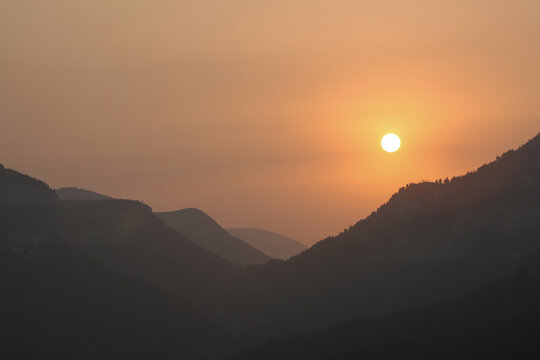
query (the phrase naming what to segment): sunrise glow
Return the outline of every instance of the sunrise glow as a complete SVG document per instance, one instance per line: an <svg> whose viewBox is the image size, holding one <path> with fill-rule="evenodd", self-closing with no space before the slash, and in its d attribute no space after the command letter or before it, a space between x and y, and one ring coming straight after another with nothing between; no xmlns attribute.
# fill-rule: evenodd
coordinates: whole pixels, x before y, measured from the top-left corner
<svg viewBox="0 0 540 360"><path fill-rule="evenodd" d="M381 141L381 145L384 151L391 153L395 152L399 149L401 145L401 140L396 134L390 133L384 136Z"/></svg>

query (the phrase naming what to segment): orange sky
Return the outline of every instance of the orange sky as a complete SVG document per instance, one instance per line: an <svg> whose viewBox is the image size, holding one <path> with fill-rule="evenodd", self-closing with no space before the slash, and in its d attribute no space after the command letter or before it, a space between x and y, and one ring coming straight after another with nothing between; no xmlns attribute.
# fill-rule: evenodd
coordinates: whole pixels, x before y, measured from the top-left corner
<svg viewBox="0 0 540 360"><path fill-rule="evenodd" d="M3 0L0 5L0 162L47 181L52 187L79 186L117 197L141 199L158 211L198 206L226 227L255 226L283 233L309 244L338 232L370 213L404 183L461 174L491 160L506 149L520 145L540 131L540 4L537 0L433 1L331 1L309 0L238 1L198 0L191 3L173 0ZM386 132L395 132L402 137L402 148L395 154L382 153L378 142Z"/></svg>

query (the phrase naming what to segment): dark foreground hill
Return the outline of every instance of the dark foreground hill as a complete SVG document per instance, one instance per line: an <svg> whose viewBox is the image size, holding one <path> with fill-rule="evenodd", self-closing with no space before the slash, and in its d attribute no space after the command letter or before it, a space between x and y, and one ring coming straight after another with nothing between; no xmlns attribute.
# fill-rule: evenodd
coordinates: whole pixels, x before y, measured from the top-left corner
<svg viewBox="0 0 540 360"><path fill-rule="evenodd" d="M114 198L96 192L80 188L74 187L65 187L63 188L55 189L58 199L63 200L109 200Z"/></svg>
<svg viewBox="0 0 540 360"><path fill-rule="evenodd" d="M494 283L460 299L414 310L390 314L381 318L361 319L331 328L310 333L288 339L274 340L241 355L234 357L235 360L306 359L333 360L364 359L473 359L504 358L535 359L540 356L540 343L536 340L540 330L540 258L536 256L514 276Z"/></svg>
<svg viewBox="0 0 540 360"><path fill-rule="evenodd" d="M375 212L340 235L323 240L302 253L285 262L273 262L268 265L249 269L236 292L236 301L231 302L236 319L240 318L246 336L282 336L329 326L354 318L421 306L464 295L490 282L512 274L521 263L531 256L540 244L540 135L517 150L509 151L492 163L480 167L477 171L449 180L407 185Z"/></svg>
<svg viewBox="0 0 540 360"><path fill-rule="evenodd" d="M161 289L112 270L61 242L51 241L36 248L30 254L0 252L0 285L2 289L0 300L0 358L7 359L175 359L181 358L200 359L215 359L231 352L233 341L202 315L200 311L180 297L166 292Z"/></svg>
<svg viewBox="0 0 540 360"><path fill-rule="evenodd" d="M54 192L43 182L1 167L0 172L0 286L0 357L8 359L41 359L45 358L68 359L173 359L182 358L205 359L220 358L233 350L235 341L203 314L207 310L204 300L220 294L236 270L233 265L196 245L165 225L151 213L151 209L137 202L112 200L96 201L58 201Z"/></svg>
<svg viewBox="0 0 540 360"><path fill-rule="evenodd" d="M264 253L276 259L286 260L304 251L308 247L286 236L265 230L253 228L232 228L227 230L231 235L238 238Z"/></svg>
<svg viewBox="0 0 540 360"><path fill-rule="evenodd" d="M202 211L197 209L189 208L170 212L159 212L155 214L172 228L176 230L198 245L238 265L242 265L265 264L272 258L239 239L232 236L225 230L214 220Z"/></svg>

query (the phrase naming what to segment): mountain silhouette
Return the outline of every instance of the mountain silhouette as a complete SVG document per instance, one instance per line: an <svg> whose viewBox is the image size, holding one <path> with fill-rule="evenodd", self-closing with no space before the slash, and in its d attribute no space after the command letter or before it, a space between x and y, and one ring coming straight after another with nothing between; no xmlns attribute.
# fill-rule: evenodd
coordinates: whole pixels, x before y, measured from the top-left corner
<svg viewBox="0 0 540 360"><path fill-rule="evenodd" d="M6 168L0 163L0 206L6 207L9 206L18 206L25 205L42 207L51 205L56 199L56 195L52 189L47 184L42 181L20 173L12 169Z"/></svg>
<svg viewBox="0 0 540 360"><path fill-rule="evenodd" d="M0 164L0 250L7 253L22 253L31 252L34 247L54 237L54 229L52 225L55 219L56 194L48 185L41 181L7 168Z"/></svg>
<svg viewBox="0 0 540 360"><path fill-rule="evenodd" d="M286 260L291 257L303 252L307 247L287 236L265 230L253 228L232 228L230 229L226 229L232 236L236 237L264 253L276 259Z"/></svg>
<svg viewBox="0 0 540 360"><path fill-rule="evenodd" d="M55 189L58 199L65 200L106 200L114 198L99 193L84 189L75 187L65 187L63 188Z"/></svg>
<svg viewBox="0 0 540 360"><path fill-rule="evenodd" d="M388 359L393 358L430 359L531 358L538 358L540 350L536 337L540 331L540 256L536 255L513 276L493 283L462 298L421 308L403 312L389 314L380 318L367 318L350 321L335 327L317 331L286 339L276 339L232 358L236 360L297 359L341 360L348 359Z"/></svg>
<svg viewBox="0 0 540 360"><path fill-rule="evenodd" d="M513 273L517 267L533 254L540 243L540 134L518 149L509 151L491 163L465 175L446 180L408 185L402 188L376 211L337 236L326 239L287 261L275 261L263 266L249 268L234 293L239 300L229 312L242 318L246 336L253 336L255 342L270 336L285 336L334 325L356 317L369 316L426 305L464 295L482 286Z"/></svg>
<svg viewBox="0 0 540 360"><path fill-rule="evenodd" d="M171 359L181 357L197 359L219 358L235 349L235 341L202 313L203 299L214 293L234 270L233 266L217 256L201 248L166 226L152 214L151 209L137 202L113 200L97 201L57 201L55 192L42 182L1 166L0 171L0 282L2 293L0 299L0 335L2 339L1 358L112 359L124 358L141 359Z"/></svg>
<svg viewBox="0 0 540 360"><path fill-rule="evenodd" d="M178 211L155 213L160 218L169 226L182 234L198 245L236 264L241 265L260 264L268 262L271 258L256 248L230 235L223 229L211 218L203 212L197 209L186 209ZM59 200L111 200L114 198L85 189L74 187L66 187L55 190Z"/></svg>
<svg viewBox="0 0 540 360"><path fill-rule="evenodd" d="M57 201L57 235L63 242L97 260L116 271L142 279L169 292L180 294L185 298L201 304L214 296L216 292L224 291L236 271L237 267L215 254L202 248L178 232L165 225L152 211L150 207L137 201L125 200L80 201L61 200Z"/></svg>
<svg viewBox="0 0 540 360"><path fill-rule="evenodd" d="M374 326L374 337L388 333L389 346L408 346L413 340L401 341L393 328L401 326L388 312L407 314L415 308L420 309L417 326L443 315L444 309L429 313L426 306L459 298L512 274L533 255L540 244L540 134L526 144L463 176L404 186L375 212L338 235L325 239L288 260L274 260L264 264L270 258L229 234L203 212L193 209L154 214L151 208L140 202L127 200L58 200L55 192L45 183L0 166L0 285L9 295L1 298L2 336L11 346L3 350L9 359L22 349L31 357L37 357L29 344L36 344L34 351L60 358L168 358L175 356L198 359L220 358L239 348L252 347L276 337L288 337L307 332L306 339L318 339L314 330L328 328L329 340L339 338L332 327L351 320L361 328ZM351 337L343 338L345 348L350 347L352 354L369 354L378 338L360 350L349 344L352 337L366 334L353 329ZM535 292L528 284L523 294L508 301L516 309L521 297L528 312L526 291ZM432 339L434 344L444 341L417 330L418 339ZM493 327L522 325L503 319ZM254 263L252 253L256 253L261 265L236 266ZM452 343L455 332L450 334L446 344ZM58 338L64 339L68 345L62 348ZM405 350L414 354L419 347ZM267 346L269 352L282 350ZM381 315L383 320L368 320ZM284 340L283 350L291 344Z"/></svg>
<svg viewBox="0 0 540 360"><path fill-rule="evenodd" d="M170 212L159 212L155 214L172 228L176 230L191 240L198 245L238 265L249 265L266 263L272 259L270 257L250 245L231 235L225 230L214 220L202 211L194 208L189 208Z"/></svg>

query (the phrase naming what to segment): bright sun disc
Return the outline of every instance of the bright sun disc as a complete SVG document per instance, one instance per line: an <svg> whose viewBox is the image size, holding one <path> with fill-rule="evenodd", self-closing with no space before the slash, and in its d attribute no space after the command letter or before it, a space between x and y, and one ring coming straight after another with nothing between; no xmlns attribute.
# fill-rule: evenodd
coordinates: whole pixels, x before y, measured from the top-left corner
<svg viewBox="0 0 540 360"><path fill-rule="evenodd" d="M384 136L381 141L381 145L384 151L389 152L391 153L396 151L400 148L401 142L400 138L395 134L391 133L389 133Z"/></svg>

